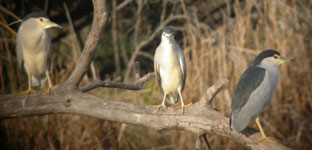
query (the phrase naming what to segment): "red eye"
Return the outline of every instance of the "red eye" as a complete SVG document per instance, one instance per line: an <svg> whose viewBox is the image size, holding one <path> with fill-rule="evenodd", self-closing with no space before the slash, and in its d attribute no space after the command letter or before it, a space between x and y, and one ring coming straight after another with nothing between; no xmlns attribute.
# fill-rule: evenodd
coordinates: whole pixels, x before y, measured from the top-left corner
<svg viewBox="0 0 312 150"><path fill-rule="evenodd" d="M39 19L42 23L43 19L42 18Z"/></svg>
<svg viewBox="0 0 312 150"><path fill-rule="evenodd" d="M275 59L278 57L276 55L272 57Z"/></svg>

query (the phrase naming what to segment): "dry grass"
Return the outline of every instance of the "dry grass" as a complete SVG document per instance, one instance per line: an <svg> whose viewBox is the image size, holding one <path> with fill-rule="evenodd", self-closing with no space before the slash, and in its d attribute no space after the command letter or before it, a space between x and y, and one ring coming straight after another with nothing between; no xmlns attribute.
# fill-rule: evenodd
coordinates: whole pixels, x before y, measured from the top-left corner
<svg viewBox="0 0 312 150"><path fill-rule="evenodd" d="M200 2L187 6L187 14L192 17L175 28L184 31L176 39L183 48L186 56L188 68L188 76L185 90L183 94L186 103L196 102L207 88L219 79L228 78L230 82L228 88L219 93L212 105L228 117L230 110L231 98L235 85L238 81L240 76L257 54L265 49L274 49L278 51L284 56L295 58L297 63L280 65L280 80L271 102L261 115L264 129L266 134L277 138L284 144L295 149L310 149L312 145L312 120L311 116L312 106L312 78L311 27L312 23L311 10L312 3L307 1L299 2L276 0L257 1L251 0L233 4L227 3L226 7L219 14L222 23L217 24L213 27L206 24L207 19L199 19L211 17L205 11L205 2ZM122 124L110 122L87 117L59 114L34 117L4 120L0 121L4 126L4 131L8 137L8 143L9 149L182 149L194 149L195 136L185 131L165 131L161 132L141 127L127 125L119 142L117 140ZM27 86L25 80L18 72L12 50L14 50L14 36L4 29L0 28L1 39L0 72L1 93L13 92ZM147 84L145 90L139 91L128 91L116 89L97 89L90 93L102 97L109 97L117 100L145 104L156 104L161 103L162 96L154 80ZM214 135L207 135L213 149L241 149L242 147L230 140ZM62 62L58 61L55 65L54 74L58 83L63 81L70 71L64 71L64 67L71 71L73 66L62 66ZM177 13L183 12L179 3L174 5ZM148 52L153 55L155 47ZM255 123L249 124L256 128ZM230 16L234 11L235 17ZM64 56L64 60L69 59Z"/></svg>

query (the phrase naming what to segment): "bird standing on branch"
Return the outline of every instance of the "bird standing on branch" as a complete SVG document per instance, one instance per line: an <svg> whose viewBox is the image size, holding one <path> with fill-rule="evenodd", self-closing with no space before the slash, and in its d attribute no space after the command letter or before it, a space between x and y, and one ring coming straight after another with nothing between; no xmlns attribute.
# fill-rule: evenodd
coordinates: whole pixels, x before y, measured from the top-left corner
<svg viewBox="0 0 312 150"><path fill-rule="evenodd" d="M27 93L27 99L31 92L36 92L32 88L32 86L38 86L42 89L44 86L47 77L49 85L48 91L50 92L53 86L49 74L51 63L51 52L52 54L51 45L51 38L49 33L47 30L48 28L55 27L62 28L61 26L49 20L48 16L42 13L35 12L37 13L32 13L23 18L22 23L18 30L17 34L16 45L16 50L18 62L19 67L22 68L22 64L23 64L27 73L28 77L28 90L20 93Z"/></svg>
<svg viewBox="0 0 312 150"><path fill-rule="evenodd" d="M289 58L283 57L277 51L271 50L265 50L258 55L255 59L252 65L248 67L241 77L235 89L234 95L232 98L232 104L231 106L232 110L230 118L230 128L240 132L245 129L249 122L256 117L256 122L260 130L262 138L257 141L259 142L266 140L274 143L278 143L276 139L270 137L266 137L265 133L264 133L258 117L259 114L269 102L275 89L278 82L279 76L279 70L278 66L283 63L288 62L293 62L294 60Z"/></svg>
<svg viewBox="0 0 312 150"><path fill-rule="evenodd" d="M154 58L154 68L157 80L161 90L164 94L163 100L161 105L155 105L157 108L157 113L160 107L168 108L165 104L165 100L170 104L174 104L181 100L182 114L184 111L184 107L191 105L192 104L184 105L183 99L181 94L184 88L186 80L187 70L185 58L184 54L181 48L176 42L174 38L174 30L168 27L165 27L162 32L160 45L157 47Z"/></svg>

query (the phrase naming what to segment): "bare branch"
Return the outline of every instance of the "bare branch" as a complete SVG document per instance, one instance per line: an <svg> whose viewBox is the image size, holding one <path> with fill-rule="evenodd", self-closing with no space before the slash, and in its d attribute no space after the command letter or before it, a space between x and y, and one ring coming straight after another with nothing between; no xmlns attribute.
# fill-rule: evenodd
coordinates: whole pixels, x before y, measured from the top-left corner
<svg viewBox="0 0 312 150"><path fill-rule="evenodd" d="M119 11L133 1L134 0L126 0L124 1L120 4L117 6L117 11Z"/></svg>
<svg viewBox="0 0 312 150"><path fill-rule="evenodd" d="M107 82L99 80L96 80L92 82L88 85L79 89L83 92L86 92L99 87L117 88L125 89L130 90L140 90L144 88L143 86L146 82L155 77L155 76L154 72L152 72L147 74L138 80L135 84L131 84L116 82Z"/></svg>
<svg viewBox="0 0 312 150"><path fill-rule="evenodd" d="M267 149L274 150L289 149L281 144L273 144L265 141L258 144L255 142L262 136L258 132L248 137L235 131L229 129L229 119L222 114L206 107L206 109L197 109L195 105L186 108L184 114L172 108L162 109L157 113L155 108L139 104L120 102L114 100L98 98L98 97L78 92L67 93L67 92L60 93L53 92L52 95L39 93L31 94L28 100L25 99L25 95L2 95L0 98L0 119L42 115L59 113L74 114L93 117L106 120L119 122L141 126L151 128L158 130L185 130L198 135L206 133L219 135L233 140L251 149L260 150ZM220 90L208 90L216 93L211 93L208 95L214 95ZM215 87L224 87L223 86L212 86Z"/></svg>
<svg viewBox="0 0 312 150"><path fill-rule="evenodd" d="M67 91L77 90L78 89L78 85L80 82L82 78L87 71L95 53L101 35L108 19L108 15L105 0L93 0L94 12L93 20L91 30L86 41L85 46L83 50L75 68L68 79L63 85L64 86L65 86Z"/></svg>
<svg viewBox="0 0 312 150"><path fill-rule="evenodd" d="M65 2L63 2L63 6L65 10L66 17L68 21L69 25L69 29L70 35L72 41L71 46L72 44L73 53L74 61L79 60L78 59L81 51L81 47L76 33L74 27L69 11L67 6ZM76 62L72 62L74 63Z"/></svg>
<svg viewBox="0 0 312 150"><path fill-rule="evenodd" d="M121 70L119 55L119 49L118 40L117 23L117 12L118 12L116 8L117 6L116 7L117 3L117 0L113 0L112 3L112 35L113 43L114 53L114 57L116 72L118 74L120 74Z"/></svg>
<svg viewBox="0 0 312 150"><path fill-rule="evenodd" d="M2 11L7 14L13 17L17 20L21 20L21 18L17 16L9 10L2 6L0 6L0 11Z"/></svg>
<svg viewBox="0 0 312 150"><path fill-rule="evenodd" d="M222 90L227 84L228 86L229 81L226 79L222 80L221 80L215 83L212 87L208 88L201 98L200 101L200 105L209 105L213 102L212 101L218 92Z"/></svg>

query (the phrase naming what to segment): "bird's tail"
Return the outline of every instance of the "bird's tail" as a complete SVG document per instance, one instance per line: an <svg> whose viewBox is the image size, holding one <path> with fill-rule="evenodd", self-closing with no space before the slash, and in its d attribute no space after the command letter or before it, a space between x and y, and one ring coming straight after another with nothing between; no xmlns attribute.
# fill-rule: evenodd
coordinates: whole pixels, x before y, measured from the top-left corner
<svg viewBox="0 0 312 150"><path fill-rule="evenodd" d="M40 87L39 85L40 89L43 89L45 85L47 78L46 77L40 80Z"/></svg>
<svg viewBox="0 0 312 150"><path fill-rule="evenodd" d="M40 87L38 88L43 89L45 85L47 78L46 77L42 78L38 78L34 76L32 76L31 82L31 86L34 87Z"/></svg>
<svg viewBox="0 0 312 150"><path fill-rule="evenodd" d="M177 103L180 99L178 92L174 93L167 94L169 95L166 97L166 99L167 103L169 104L173 104Z"/></svg>
<svg viewBox="0 0 312 150"><path fill-rule="evenodd" d="M229 126L230 130L234 129L232 127L232 112L230 115L229 122Z"/></svg>
<svg viewBox="0 0 312 150"><path fill-rule="evenodd" d="M34 76L32 76L31 81L31 86L36 87L37 87L41 84L40 83L38 79L39 78L37 78Z"/></svg>

